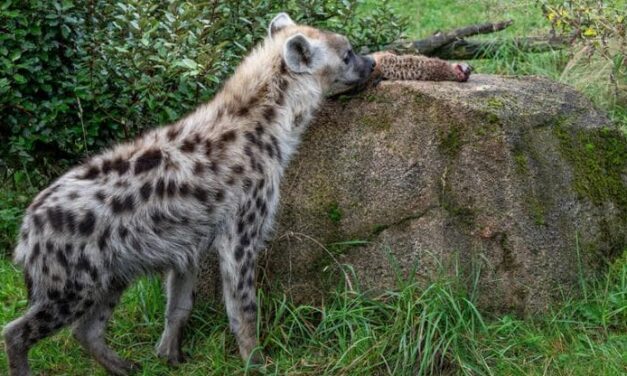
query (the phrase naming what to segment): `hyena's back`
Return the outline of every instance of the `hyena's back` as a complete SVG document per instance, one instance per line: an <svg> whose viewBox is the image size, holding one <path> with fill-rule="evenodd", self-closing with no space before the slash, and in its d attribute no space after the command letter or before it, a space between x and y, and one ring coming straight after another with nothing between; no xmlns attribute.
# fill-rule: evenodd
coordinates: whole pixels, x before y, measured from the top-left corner
<svg viewBox="0 0 627 376"><path fill-rule="evenodd" d="M20 239L15 254L16 261L24 267L31 292L38 295L64 289L68 283L76 284L84 290L91 286L107 291L110 284L128 281L136 275L157 270L189 270L196 262L200 248L207 248L220 214L225 210L225 195L234 193L212 177L212 171L220 168L212 154L217 153L215 140L197 135L180 138L175 125L155 132L132 144L122 146L94 158L64 175L36 198L24 217Z"/></svg>

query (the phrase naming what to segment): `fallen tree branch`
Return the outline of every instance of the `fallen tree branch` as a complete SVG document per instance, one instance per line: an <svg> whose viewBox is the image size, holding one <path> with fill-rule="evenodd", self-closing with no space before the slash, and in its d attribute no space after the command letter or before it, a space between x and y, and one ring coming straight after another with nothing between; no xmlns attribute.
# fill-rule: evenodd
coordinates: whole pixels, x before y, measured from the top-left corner
<svg viewBox="0 0 627 376"><path fill-rule="evenodd" d="M568 46L567 39L554 37L552 38L530 37L527 38L519 38L504 40L484 41L486 42L476 41L459 40L445 45L438 49L431 52L429 56L452 60L457 60L480 59L491 58L498 54L505 46L521 52L538 53L547 52L561 49Z"/></svg>
<svg viewBox="0 0 627 376"><path fill-rule="evenodd" d="M387 46L382 50L389 50L401 54L419 54L430 57L455 60L463 60L494 57L503 47L510 47L522 52L541 53L563 48L569 45L568 39L554 36L544 37L529 37L487 41L471 41L463 39L474 35L491 33L501 31L512 24L513 20L467 26L447 32L438 32L431 36L420 40L412 41L399 41Z"/></svg>
<svg viewBox="0 0 627 376"><path fill-rule="evenodd" d="M495 32L505 29L512 24L513 20L507 20L502 22L473 25L467 26L447 32L438 32L429 37L415 41L401 41L394 43L385 49L407 52L410 51L428 56L434 51L450 43L470 36Z"/></svg>

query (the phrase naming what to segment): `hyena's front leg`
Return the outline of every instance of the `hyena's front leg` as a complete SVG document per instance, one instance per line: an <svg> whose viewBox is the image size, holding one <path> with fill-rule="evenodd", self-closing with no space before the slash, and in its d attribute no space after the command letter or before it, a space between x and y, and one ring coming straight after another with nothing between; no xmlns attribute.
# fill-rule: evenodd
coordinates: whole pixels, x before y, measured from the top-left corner
<svg viewBox="0 0 627 376"><path fill-rule="evenodd" d="M455 81L464 82L468 80L471 72L471 68L468 64L462 63L452 63L436 58L431 58L419 55L396 55L390 52L377 52L370 55L376 62L375 70L372 76L379 79L392 80L413 80L436 81Z"/></svg>
<svg viewBox="0 0 627 376"><path fill-rule="evenodd" d="M167 360L169 364L174 365L178 364L184 361L184 356L181 349L183 333L184 327L190 315L193 304L193 291L196 278L196 271L191 271L182 273L173 270L169 272L167 279L167 300L165 328L157 347L157 354Z"/></svg>
<svg viewBox="0 0 627 376"><path fill-rule="evenodd" d="M240 353L244 360L257 364L261 363L262 358L260 352L255 352L251 358L254 349L257 345L256 323L257 309L255 285L256 256L252 245L253 241L248 233L241 234L233 233L228 242L219 248L221 273L223 286L223 296L231 330L236 337Z"/></svg>

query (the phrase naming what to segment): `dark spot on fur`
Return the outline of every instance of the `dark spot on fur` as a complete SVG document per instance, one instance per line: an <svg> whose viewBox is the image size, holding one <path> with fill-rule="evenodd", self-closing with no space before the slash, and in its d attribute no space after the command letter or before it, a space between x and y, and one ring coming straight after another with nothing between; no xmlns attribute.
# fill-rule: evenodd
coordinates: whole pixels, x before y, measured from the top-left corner
<svg viewBox="0 0 627 376"><path fill-rule="evenodd" d="M250 302L250 303L244 306L243 308L244 312L249 313L256 313L257 311L257 306L255 302Z"/></svg>
<svg viewBox="0 0 627 376"><path fill-rule="evenodd" d="M66 243L64 249L65 253L67 256L71 256L73 254L74 248L73 250L73 245L70 243Z"/></svg>
<svg viewBox="0 0 627 376"><path fill-rule="evenodd" d="M220 138L220 141L224 143L230 143L236 140L237 136L237 133L233 130L229 130L222 134Z"/></svg>
<svg viewBox="0 0 627 376"><path fill-rule="evenodd" d="M222 189L218 189L215 193L215 201L218 202L222 202L224 199L224 190Z"/></svg>
<svg viewBox="0 0 627 376"><path fill-rule="evenodd" d="M263 126L259 123L258 122L255 128L255 133L256 131L257 136L261 137L263 135L264 131L264 130Z"/></svg>
<svg viewBox="0 0 627 376"><path fill-rule="evenodd" d="M238 174L242 174L244 171L244 167L241 165L235 165L231 167L231 169L234 173Z"/></svg>
<svg viewBox="0 0 627 376"><path fill-rule="evenodd" d="M148 201L149 198L152 193L152 184L149 182L145 182L140 188L140 195L144 201Z"/></svg>
<svg viewBox="0 0 627 376"><path fill-rule="evenodd" d="M65 211L64 214L64 221L66 225L67 229L70 234L74 234L76 231L76 214L70 211Z"/></svg>
<svg viewBox="0 0 627 376"><path fill-rule="evenodd" d="M275 153L279 162L282 162L282 154L277 138L273 135L271 135L270 138L275 150Z"/></svg>
<svg viewBox="0 0 627 376"><path fill-rule="evenodd" d="M103 160L102 167L101 169L104 174L108 174L111 171L112 163L110 160Z"/></svg>
<svg viewBox="0 0 627 376"><path fill-rule="evenodd" d="M63 212L60 207L51 207L46 210L46 214L51 227L54 231L59 232L63 232L64 223L64 219Z"/></svg>
<svg viewBox="0 0 627 376"><path fill-rule="evenodd" d="M98 201L103 202L105 201L106 197L105 193L101 190L100 190L96 192L94 196Z"/></svg>
<svg viewBox="0 0 627 376"><path fill-rule="evenodd" d="M198 161L197 160L194 164L193 173L195 176L200 176L204 174L206 166L202 162Z"/></svg>
<svg viewBox="0 0 627 376"><path fill-rule="evenodd" d="M250 245L250 240L247 234L244 234L240 239L240 246L245 247L249 245Z"/></svg>
<svg viewBox="0 0 627 376"><path fill-rule="evenodd" d="M293 123L296 128L301 126L304 118L303 114L300 113L295 115Z"/></svg>
<svg viewBox="0 0 627 376"><path fill-rule="evenodd" d="M176 194L177 188L177 184L175 180L171 179L167 182L166 191L167 196L172 197Z"/></svg>
<svg viewBox="0 0 627 376"><path fill-rule="evenodd" d="M111 201L111 206L113 213L117 214L128 211L130 212L134 209L135 201L133 195L129 194L123 198L121 197L113 197Z"/></svg>
<svg viewBox="0 0 627 376"><path fill-rule="evenodd" d="M273 147L270 143L266 143L265 145L265 149L267 153L270 158L274 158L274 151Z"/></svg>
<svg viewBox="0 0 627 376"><path fill-rule="evenodd" d="M35 315L35 318L40 321L45 322L49 322L53 320L53 316L47 311L43 310L39 310ZM48 295L50 297L51 290L50 292L49 290ZM58 291L54 291L58 294L60 293ZM51 299L54 300L56 299Z"/></svg>
<svg viewBox="0 0 627 376"><path fill-rule="evenodd" d="M251 211L247 217L247 221L249 224L253 224L255 220L256 216L254 210L252 213Z"/></svg>
<svg viewBox="0 0 627 376"><path fill-rule="evenodd" d="M135 160L134 173L137 175L146 172L159 166L163 158L162 150L156 149L148 150L138 157L136 161Z"/></svg>
<svg viewBox="0 0 627 376"><path fill-rule="evenodd" d="M196 147L196 143L192 139L188 138L186 139L185 139L180 148L181 151L187 153L192 153L194 152Z"/></svg>
<svg viewBox="0 0 627 376"><path fill-rule="evenodd" d="M219 170L219 165L216 161L212 161L211 163L210 161L209 167L214 174L218 174Z"/></svg>
<svg viewBox="0 0 627 376"><path fill-rule="evenodd" d="M174 141L179 134L179 132L180 132L178 127L171 126L168 130L166 134L168 140L170 141Z"/></svg>
<svg viewBox="0 0 627 376"><path fill-rule="evenodd" d="M56 300L60 299L61 294L59 290L53 289L47 291L47 295L50 300Z"/></svg>
<svg viewBox="0 0 627 376"><path fill-rule="evenodd" d="M161 198L163 198L163 197L165 193L165 182L163 178L160 178L157 182L155 186L155 194Z"/></svg>
<svg viewBox="0 0 627 376"><path fill-rule="evenodd" d="M262 204L260 208L260 214L262 217L266 215L267 211L267 207L265 202L262 202Z"/></svg>
<svg viewBox="0 0 627 376"><path fill-rule="evenodd" d="M38 242L33 245L33 246L29 260L29 263L31 263L37 258L38 258L41 252L41 248L39 242Z"/></svg>
<svg viewBox="0 0 627 376"><path fill-rule="evenodd" d="M45 244L46 249L47 253L52 253L54 250L54 246L50 240L47 240Z"/></svg>
<svg viewBox="0 0 627 376"><path fill-rule="evenodd" d="M268 123L273 121L275 116L275 108L271 106L267 106L264 110L263 115L264 118Z"/></svg>
<svg viewBox="0 0 627 376"><path fill-rule="evenodd" d="M245 228L245 224L243 220L241 218L238 222L237 229L238 234L242 234L243 233Z"/></svg>
<svg viewBox="0 0 627 376"><path fill-rule="evenodd" d="M85 172L84 171L83 175L79 176L79 179L89 180L93 180L99 176L100 172L99 168L95 166L89 166Z"/></svg>
<svg viewBox="0 0 627 376"><path fill-rule="evenodd" d="M74 191L73 191L68 194L68 198L71 200L75 200L79 197L78 192Z"/></svg>
<svg viewBox="0 0 627 376"><path fill-rule="evenodd" d="M98 246L101 251L104 251L107 247L110 235L110 227L107 225L99 237L98 242Z"/></svg>
<svg viewBox="0 0 627 376"><path fill-rule="evenodd" d="M112 163L112 169L116 171L118 175L122 175L126 173L130 168L130 163L126 160L121 159L123 158L116 158Z"/></svg>
<svg viewBox="0 0 627 376"><path fill-rule="evenodd" d="M63 252L59 249L56 253L56 258L59 263L63 268L67 270L69 268L69 264L67 258Z"/></svg>
<svg viewBox="0 0 627 376"><path fill-rule="evenodd" d="M35 227L38 231L44 230L43 229L43 222L41 218L38 214L33 214L32 216L32 220Z"/></svg>
<svg viewBox="0 0 627 376"><path fill-rule="evenodd" d="M248 193L252 187L253 183L251 179L249 178L244 178L242 184L242 188L244 191L244 192Z"/></svg>
<svg viewBox="0 0 627 376"><path fill-rule="evenodd" d="M206 201L208 197L208 190L200 186L196 186L193 190L192 195L198 200L202 202Z"/></svg>
<svg viewBox="0 0 627 376"><path fill-rule="evenodd" d="M123 225L119 225L118 229L118 233L121 239L123 240L128 236L128 232L129 232L127 228Z"/></svg>
<svg viewBox="0 0 627 376"><path fill-rule="evenodd" d="M68 304L62 304L58 306L59 308L59 314L63 316L69 316L71 313L70 309Z"/></svg>
<svg viewBox="0 0 627 376"><path fill-rule="evenodd" d="M152 221L157 225L162 222L165 218L164 214L158 211L153 211L150 215Z"/></svg>
<svg viewBox="0 0 627 376"><path fill-rule="evenodd" d="M261 148L261 142L260 142L255 134L249 131L250 132L245 132L245 134L244 135L247 140L249 144L253 144Z"/></svg>
<svg viewBox="0 0 627 376"><path fill-rule="evenodd" d="M241 261L244 255L244 248L240 246L237 246L235 252L235 258L237 262Z"/></svg>
<svg viewBox="0 0 627 376"><path fill-rule="evenodd" d="M189 195L190 191L190 188L188 183L182 183L179 187L179 194L184 197Z"/></svg>

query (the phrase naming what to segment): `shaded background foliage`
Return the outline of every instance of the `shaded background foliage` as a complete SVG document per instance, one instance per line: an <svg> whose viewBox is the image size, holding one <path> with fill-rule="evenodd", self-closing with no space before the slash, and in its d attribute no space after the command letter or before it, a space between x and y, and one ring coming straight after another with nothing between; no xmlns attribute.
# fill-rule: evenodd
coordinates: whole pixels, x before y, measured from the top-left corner
<svg viewBox="0 0 627 376"><path fill-rule="evenodd" d="M263 39L269 20L280 11L289 11L294 20L347 34L356 47L367 46L374 49L401 37L405 22L393 14L386 0L374 9L358 12L359 1L299 0L278 1L260 0L223 0L201 1L169 0L92 1L69 0L6 0L0 3L0 138L0 180L14 186L3 199L0 215L0 230L0 246L10 245L19 214L34 193L82 157L95 152L110 144L131 138L146 129L176 120L198 104L211 98L251 46Z"/></svg>
<svg viewBox="0 0 627 376"><path fill-rule="evenodd" d="M356 17L357 0L339 1L316 0L288 1L169 1L147 0L117 1L53 1L31 0L27 1L5 1L1 7L0 24L4 25L0 43L0 104L3 115L3 128L0 153L7 168L23 168L25 164L49 177L65 169L64 162L101 148L112 141L131 137L145 128L174 121L198 103L209 99L251 46L263 38L269 18L280 10L291 10L299 21L334 30L342 29L357 45L378 46L399 37L402 24L386 7L378 8L368 15Z"/></svg>

